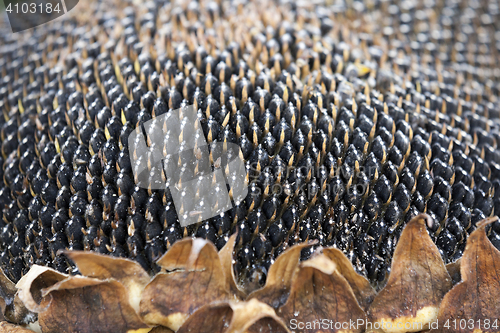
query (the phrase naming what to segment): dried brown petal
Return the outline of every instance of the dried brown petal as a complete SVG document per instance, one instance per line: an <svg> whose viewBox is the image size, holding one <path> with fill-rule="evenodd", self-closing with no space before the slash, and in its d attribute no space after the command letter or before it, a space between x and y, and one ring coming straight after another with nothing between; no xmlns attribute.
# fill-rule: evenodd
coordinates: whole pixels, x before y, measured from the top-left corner
<svg viewBox="0 0 500 333"><path fill-rule="evenodd" d="M432 332L498 332L500 323L499 315L500 311L500 252L491 243L486 235L485 226L499 219L495 217L486 219L477 224L477 229L469 236L465 250L461 259L461 272L462 282L453 287L451 291L445 295L440 307L438 318L439 327ZM444 327L447 322L449 327ZM494 327L495 319L497 325ZM464 320L467 324L463 325ZM489 325L485 324L489 321Z"/></svg>
<svg viewBox="0 0 500 333"><path fill-rule="evenodd" d="M156 263L158 265L165 270L169 271L181 269L196 269L205 267L207 263L217 263L219 258L215 246L210 242L201 238L187 239L183 239L175 243Z"/></svg>
<svg viewBox="0 0 500 333"><path fill-rule="evenodd" d="M298 244L293 246L281 254L270 267L265 286L262 288L251 293L248 297L248 299L256 298L260 301L270 305L276 309L283 305L286 301L290 292L293 276L297 268L299 262L301 250L306 247L312 245L311 244Z"/></svg>
<svg viewBox="0 0 500 333"><path fill-rule="evenodd" d="M103 280L110 279L114 279L123 284L127 291L130 305L138 312L142 292L147 284L150 282L151 278L137 262L127 259L119 258L98 254L92 252L74 251L68 251L64 254L69 258L77 265L79 271L85 276L91 277Z"/></svg>
<svg viewBox="0 0 500 333"><path fill-rule="evenodd" d="M187 319L177 332L196 332L201 330L202 328L210 332L224 332L227 328L227 323L230 322L233 312L228 303L224 302L205 305L199 309Z"/></svg>
<svg viewBox="0 0 500 333"><path fill-rule="evenodd" d="M234 247L236 240L237 234L233 234L223 248L219 251L219 255L222 266L224 271L227 287L230 292L237 297L243 299L245 298L245 294L243 290L237 285L234 273L233 264L233 253Z"/></svg>
<svg viewBox="0 0 500 333"><path fill-rule="evenodd" d="M3 321L4 322L0 322L0 333L32 333L35 332L29 329L25 328L12 324L8 323Z"/></svg>
<svg viewBox="0 0 500 333"><path fill-rule="evenodd" d="M358 274L347 257L339 250L335 248L325 248L321 251L325 256L336 264L336 269L347 281L351 287L358 302L362 308L366 310L373 300L376 294L375 291L366 278Z"/></svg>
<svg viewBox="0 0 500 333"><path fill-rule="evenodd" d="M113 280L102 281L97 279L79 276L72 276L42 291L42 305L48 309L39 314L39 323L44 333L61 332L62 326L66 332L127 332L133 330L139 330L139 332L146 332L150 330L140 319L135 311L128 302L127 290L120 282Z"/></svg>
<svg viewBox="0 0 500 333"><path fill-rule="evenodd" d="M404 228L395 250L392 262L390 275L386 285L375 298L369 309L370 322L375 325L384 325L386 332L415 332L427 327L429 323L435 321L442 298L452 288L452 282L437 248L426 231L426 223L431 221L427 214L420 214L411 220ZM404 326L411 326L410 330Z"/></svg>
<svg viewBox="0 0 500 333"><path fill-rule="evenodd" d="M255 299L254 299L247 302L233 303L231 307L234 312L228 331L229 332L288 332L285 323L276 315L274 310L270 306Z"/></svg>
<svg viewBox="0 0 500 333"><path fill-rule="evenodd" d="M226 300L231 297L226 286L226 281L216 248L213 244L202 239L185 239L175 243L172 248L156 263L164 269L179 269L169 273L159 272L146 287L143 293L140 305L140 313L145 322L150 324L161 325L177 330L191 313L200 307L211 302Z"/></svg>
<svg viewBox="0 0 500 333"><path fill-rule="evenodd" d="M67 278L68 276L57 271L47 267L37 265L33 265L26 275L21 278L16 285L18 291L18 295L20 299L24 304L28 310L38 313L46 310L46 305L39 304L41 303L43 297L41 293L41 289L47 288Z"/></svg>
<svg viewBox="0 0 500 333"><path fill-rule="evenodd" d="M310 259L301 263L294 277L290 295L285 305L279 309L278 314L288 322L293 323L293 321L305 323L312 323L316 322L319 324L311 327L307 332L337 332L338 328L333 325L323 322L324 318L339 323L352 323L352 332L359 332L363 331L366 320L366 316L363 310L359 305L351 288L347 280L342 276L337 268L338 266L323 254L319 254Z"/></svg>
<svg viewBox="0 0 500 333"><path fill-rule="evenodd" d="M247 302L220 302L207 305L197 310L182 326L177 333L194 332L232 333L241 332L253 333L262 332L284 333L289 332L284 322L275 314L274 309L267 305L254 299Z"/></svg>

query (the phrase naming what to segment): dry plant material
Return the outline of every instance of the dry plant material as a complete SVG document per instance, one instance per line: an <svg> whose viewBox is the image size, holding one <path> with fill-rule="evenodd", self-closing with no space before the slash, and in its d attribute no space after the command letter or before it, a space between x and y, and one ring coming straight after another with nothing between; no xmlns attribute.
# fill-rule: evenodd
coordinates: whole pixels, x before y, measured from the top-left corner
<svg viewBox="0 0 500 333"><path fill-rule="evenodd" d="M439 310L438 319L439 327L432 332L500 332L500 253L491 243L487 237L485 230L486 226L499 220L495 217L478 222L478 228L469 235L460 266L462 281L458 284L444 297ZM465 320L466 325L462 324Z"/></svg>
<svg viewBox="0 0 500 333"><path fill-rule="evenodd" d="M229 290L234 296L242 299L246 297L245 293L241 287L237 285L234 272L233 257L233 253L236 240L238 234L233 234L223 248L219 251L219 255L224 273L227 286Z"/></svg>
<svg viewBox="0 0 500 333"><path fill-rule="evenodd" d="M420 331L436 319L439 307L444 295L452 288L452 282L437 248L427 233L426 225L433 223L429 215L421 214L412 219L405 227L397 245L392 262L391 271L387 284L376 296L368 311L370 322L385 326L384 332L413 332ZM419 327L413 323L421 323L423 327ZM411 323L411 329L407 328Z"/></svg>
<svg viewBox="0 0 500 333"><path fill-rule="evenodd" d="M283 320L277 316L273 308L255 299L252 299L247 302L223 302L211 304L203 307L196 311L180 328L177 333L199 332L202 327L204 332L223 333L230 333L243 332L252 333L263 332L284 333L289 332Z"/></svg>
<svg viewBox="0 0 500 333"><path fill-rule="evenodd" d="M8 323L4 321L1 321L0 324L0 333L31 333L35 332L29 329L25 328L12 324Z"/></svg>
<svg viewBox="0 0 500 333"><path fill-rule="evenodd" d="M317 322L322 325L313 326L308 332L337 332L338 330L335 325L330 323L330 325L323 323L324 319L330 320L334 323L366 322L366 317L365 313L358 303L352 289L347 281L337 269L338 266L324 255L320 254L300 264L298 270L294 276L290 294L287 301L284 306L279 309L278 313L288 324L294 319L304 323L312 323ZM362 332L364 328L362 325L357 326L352 332Z"/></svg>
<svg viewBox="0 0 500 333"><path fill-rule="evenodd" d="M241 298L263 285L266 279L271 282L252 296L277 308L285 303L293 274L268 274L271 263L290 246L312 240L325 247L334 245L346 253L356 270L374 284L383 285L404 224L424 210L436 221L428 231L448 263L461 258L467 237L482 218L500 213L499 179L499 67L498 0L466 1L458 7L454 1L405 2L347 1L338 7L334 1L153 1L87 0L85 6L39 28L13 35L0 24L0 205L0 266L12 281L17 282L35 264L46 265L68 275L78 270L63 254L64 250L84 250L128 258L139 263L148 274L156 274L156 261L175 243L188 236L209 239L221 250L234 230L242 230L232 262L221 259L224 287L230 298ZM184 181L167 184L194 201L180 207L164 181L168 173L159 159L165 158L171 145L183 150L187 143L187 124L148 127L178 108L195 105L198 143L237 143L248 170L248 197L238 198L233 176L224 170L234 206L222 214L185 227L182 216L204 216L205 209L225 207L216 194L226 194L225 184L214 185L207 196L185 184L204 174L199 163L196 170L166 163ZM373 295L366 282L343 272L362 308L368 308ZM129 290L129 302L136 310L141 289L149 282L114 278ZM135 128L146 145L130 145L128 139ZM164 261L163 274L189 269ZM493 228L489 236L493 244L500 248L500 228ZM224 159L214 158L208 164L222 168ZM197 144L191 163L203 156Z"/></svg>
<svg viewBox="0 0 500 333"><path fill-rule="evenodd" d="M286 303L292 284L292 279L299 262L301 250L312 244L298 244L293 246L280 255L271 266L264 287L251 293L248 297L250 299L255 298L262 302L269 304L276 309Z"/></svg>
<svg viewBox="0 0 500 333"><path fill-rule="evenodd" d="M348 282L360 306L366 310L372 302L376 294L375 291L366 278L357 273L351 263L343 253L339 249L333 248L325 248L321 251L326 257L335 263L336 269Z"/></svg>
<svg viewBox="0 0 500 333"><path fill-rule="evenodd" d="M454 285L460 282L461 280L460 265L461 267L461 258L456 261L448 264L447 263L446 268L449 274L452 279Z"/></svg>
<svg viewBox="0 0 500 333"><path fill-rule="evenodd" d="M63 326L66 332L94 333L99 332L125 332L141 329L145 332L149 331L148 325L144 324L128 301L127 289L119 281L111 280L106 281L74 275L44 290L42 294L43 298L42 305L47 306L47 310L39 313L39 322L44 333L60 333Z"/></svg>
<svg viewBox="0 0 500 333"><path fill-rule="evenodd" d="M41 304L43 298L42 289L51 287L57 283L66 279L67 275L61 273L50 268L38 265L34 265L27 274L23 276L16 285L18 291L18 295L20 299L29 310L38 313L46 310L45 306Z"/></svg>
<svg viewBox="0 0 500 333"><path fill-rule="evenodd" d="M127 259L119 258L115 258L90 252L74 251L64 253L76 264L81 274L88 277L96 278L102 280L113 279L118 281L126 288L130 305L138 312L142 292L151 279L150 277L138 263Z"/></svg>
<svg viewBox="0 0 500 333"><path fill-rule="evenodd" d="M175 243L167 253L156 262L162 270L152 278L136 263L130 260L81 251L68 251L64 254L76 264L83 276L70 276L36 264L15 286L7 277L0 278L0 309L8 313L6 305L18 302L28 310L39 314L37 322L43 333L60 333L63 326L65 332L118 332L139 333L206 332L225 333L290 332L286 325L294 322L319 323L310 327L312 332L367 332L381 324L383 332L413 332L425 329L438 318L441 326L432 332L456 332L452 320L472 319L483 324L490 318L491 329L481 326L483 332L497 332L493 322L500 311L498 304L500 285L500 254L486 237L485 227L497 220L492 218L479 222L478 229L471 234L462 260L445 266L425 227L432 222L429 216L422 214L411 220L404 229L395 251L391 274L385 287L377 295L366 279L359 275L342 252L334 248L318 248L310 259L299 262L301 251L312 243L295 245L282 254L271 267L266 286L247 295L235 281L233 271L233 252L236 238L234 234L218 254L213 244L203 239L185 239ZM31 330L1 322L0 333L27 332ZM464 279L446 294L453 284L449 274ZM336 327L334 323L352 323L356 325L347 329ZM470 329L459 332L481 332ZM330 319L329 324L321 319Z"/></svg>
<svg viewBox="0 0 500 333"><path fill-rule="evenodd" d="M161 268L170 271L158 273L146 287L142 295L140 306L140 313L144 321L150 324L162 325L177 330L182 324L195 310L204 305L216 301L221 301L229 299L230 295L222 265L216 249L212 243L202 239L185 239L175 243L172 247L157 263Z"/></svg>
<svg viewBox="0 0 500 333"><path fill-rule="evenodd" d="M45 267L35 265L17 284L19 296L29 310L38 313L38 320L43 332L60 332L62 326L69 332L77 331L82 332L108 332L112 330L123 332L149 327L139 317L129 302L128 291L121 283L113 279L101 280L93 278L78 276L69 276ZM114 258L109 258L110 266L114 265Z"/></svg>
<svg viewBox="0 0 500 333"><path fill-rule="evenodd" d="M17 289L14 283L10 279L5 276L4 272L0 268L0 321L7 320L14 323L27 324L36 321L36 315L28 310L20 299L18 295L16 295Z"/></svg>

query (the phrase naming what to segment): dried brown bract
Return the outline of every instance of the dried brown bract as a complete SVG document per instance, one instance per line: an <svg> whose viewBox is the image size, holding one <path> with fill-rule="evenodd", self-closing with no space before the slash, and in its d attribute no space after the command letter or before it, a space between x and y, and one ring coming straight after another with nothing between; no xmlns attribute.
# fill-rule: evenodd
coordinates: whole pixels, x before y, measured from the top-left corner
<svg viewBox="0 0 500 333"><path fill-rule="evenodd" d="M66 256L70 258L77 266L80 272L85 276L103 280L112 279L116 280L122 284L127 290L129 298L129 303L137 313L139 310L139 304L142 292L147 284L150 282L151 278L142 268L137 262L121 258L116 258L89 252L74 251L70 252L66 252Z"/></svg>
<svg viewBox="0 0 500 333"><path fill-rule="evenodd" d="M223 248L219 251L219 255L225 276L227 286L232 294L242 299L246 297L245 293L241 287L237 285L234 273L233 262L233 253L236 240L238 234L233 234Z"/></svg>
<svg viewBox="0 0 500 333"><path fill-rule="evenodd" d="M404 229L395 251L392 263L390 276L386 285L375 298L368 311L368 315L372 323L385 323L385 332L413 332L420 331L436 319L440 303L444 295L452 288L452 282L437 248L427 233L426 224L431 217L422 213L411 220ZM409 322L412 328L408 329Z"/></svg>
<svg viewBox="0 0 500 333"><path fill-rule="evenodd" d="M376 294L375 291L366 278L357 273L351 263L343 253L339 249L333 248L325 248L321 251L326 257L335 263L336 269L348 282L360 306L366 310L372 302Z"/></svg>
<svg viewBox="0 0 500 333"><path fill-rule="evenodd" d="M36 265L14 286L7 277L1 281L2 306L16 299L30 310L38 314L38 324L43 332L74 332L216 332L225 333L248 332L288 332L294 320L304 323L317 323L308 331L317 332L370 332L379 325L384 332L412 332L424 330L438 318L441 326L435 331L440 333L446 320L469 318L485 324L485 319L493 320L500 309L494 307L499 296L500 254L486 238L485 227L497 219L485 219L471 235L462 260L446 267L426 230L430 217L423 214L411 220L403 231L396 248L390 276L385 287L377 294L365 278L359 275L344 254L336 248L318 248L310 259L300 262L301 251L312 243L304 243L293 246L279 256L270 269L266 285L248 295L235 281L233 263L236 235L231 236L219 253L211 242L197 238L178 241L156 262L162 269L152 278L134 261L89 252L66 251L65 255L75 263L83 276L66 275L49 268ZM30 332L24 328L1 323L0 332ZM328 319L333 323L356 323L355 329L326 325L321 319ZM449 273L457 280L464 279L446 294L453 285Z"/></svg>
<svg viewBox="0 0 500 333"><path fill-rule="evenodd" d="M124 332L144 328L148 329L148 325L143 323L129 302L128 291L123 284L111 278L104 280L80 276L69 276L45 267L35 265L17 284L19 296L29 310L38 313L38 320L43 332L60 332L62 326L66 332L109 332L110 330Z"/></svg>
<svg viewBox="0 0 500 333"><path fill-rule="evenodd" d="M4 321L3 321L1 322L0 323L0 333L33 333L33 331L29 329L28 329L8 323Z"/></svg>
<svg viewBox="0 0 500 333"><path fill-rule="evenodd" d="M458 284L444 297L439 310L438 318L439 328L432 332L499 332L498 322L500 311L500 253L491 243L486 236L485 227L499 219L495 217L486 219L478 223L478 228L469 236L460 266L462 281ZM454 324L466 320L466 325Z"/></svg>
<svg viewBox="0 0 500 333"><path fill-rule="evenodd" d="M67 275L61 273L50 268L37 265L34 265L26 275L15 285L18 290L18 295L21 300L28 309L36 313L39 313L46 310L45 306L41 304L43 298L42 293L42 289L50 287L67 278Z"/></svg>
<svg viewBox="0 0 500 333"><path fill-rule="evenodd" d="M247 302L223 302L207 305L197 310L180 328L177 333L198 332L202 327L204 332L223 333L227 333L246 332L250 333L263 332L284 333L289 331L282 319L277 316L273 308L268 305L258 301L255 298Z"/></svg>
<svg viewBox="0 0 500 333"><path fill-rule="evenodd" d="M292 286L293 276L299 263L300 255L302 249L310 245L311 244L297 244L286 251L279 256L270 268L266 283L264 287L251 293L248 298L250 299L255 298L270 305L276 309L285 304L287 298Z"/></svg>
<svg viewBox="0 0 500 333"><path fill-rule="evenodd" d="M340 323L358 322L359 319L366 323L366 317L365 313L356 300L353 290L337 268L338 266L324 255L320 254L300 264L298 270L294 276L290 294L285 305L279 309L279 313L288 323L293 319L308 323L320 323L325 319ZM338 332L334 325L327 327L316 325L309 332ZM362 332L364 328L361 325L351 332Z"/></svg>
<svg viewBox="0 0 500 333"><path fill-rule="evenodd" d="M45 298L41 303L48 306L47 310L39 313L39 321L43 332L60 332L63 326L67 332L127 332L132 330L145 329L149 330L147 325L142 322L136 312L128 302L127 290L120 282L112 280L104 281L85 277L75 276L62 281L47 289L43 290L42 296Z"/></svg>
<svg viewBox="0 0 500 333"><path fill-rule="evenodd" d="M201 306L216 301L223 301L231 298L221 262L216 249L212 243L202 239L186 239L175 243L172 247L157 263L161 268L168 271L158 273L146 287L142 295L140 306L140 314L146 323L164 325L176 331L188 317Z"/></svg>

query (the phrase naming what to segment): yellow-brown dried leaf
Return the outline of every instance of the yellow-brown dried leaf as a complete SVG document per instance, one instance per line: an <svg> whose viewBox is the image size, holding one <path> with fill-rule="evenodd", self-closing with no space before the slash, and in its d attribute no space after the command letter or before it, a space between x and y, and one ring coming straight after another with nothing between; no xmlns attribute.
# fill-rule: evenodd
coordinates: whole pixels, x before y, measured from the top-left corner
<svg viewBox="0 0 500 333"><path fill-rule="evenodd" d="M432 223L431 218L425 214L420 214L411 220L405 227L397 244L392 261L390 276L386 285L375 298L369 309L368 314L371 322L385 323L384 332L416 332L425 329L431 322L435 321L442 298L452 288L452 282L437 248L426 230L426 224ZM409 330L404 325L411 326Z"/></svg>
<svg viewBox="0 0 500 333"><path fill-rule="evenodd" d="M42 305L47 309L39 314L39 323L44 333L78 332L82 333L113 332L125 332L133 330L148 329L147 325L143 323L133 308L129 305L126 288L121 283L115 280L101 280L79 276L72 276L57 283L46 289L42 290Z"/></svg>
<svg viewBox="0 0 500 333"><path fill-rule="evenodd" d="M245 302L220 302L207 305L197 310L180 328L177 333L197 332L230 333L244 332L251 333L263 332L284 333L289 332L284 322L276 314L273 308L255 299Z"/></svg>
<svg viewBox="0 0 500 333"><path fill-rule="evenodd" d="M467 240L466 248L461 259L460 269L462 280L459 284L455 285L451 291L445 295L440 307L438 318L439 327L431 332L472 332L476 333L485 332L500 332L500 288L500 252L492 244L486 235L485 228L488 224L495 222L498 218L487 218L477 224L477 229L473 231ZM453 325L454 321L459 323L465 320L468 325ZM443 326L447 321L452 324L448 327ZM488 319L491 325L485 325ZM497 326L492 325L496 319Z"/></svg>
<svg viewBox="0 0 500 333"><path fill-rule="evenodd" d="M108 256L91 252L75 251L66 251L65 254L69 258L77 265L78 269L84 276L91 277L103 280L113 279L123 284L127 292L130 304L138 313L141 295L146 285L150 282L151 278L137 262L127 259Z"/></svg>
<svg viewBox="0 0 500 333"><path fill-rule="evenodd" d="M298 266L301 250L312 244L297 244L283 252L270 267L268 275L264 287L253 292L248 297L248 299L255 298L260 301L270 305L276 309L283 305L286 301L290 292L293 276Z"/></svg>
<svg viewBox="0 0 500 333"><path fill-rule="evenodd" d="M222 266L224 273L227 287L230 292L235 296L241 299L245 299L245 294L243 290L237 285L234 273L233 262L233 253L236 240L237 234L233 234L223 248L219 251L219 255Z"/></svg>
<svg viewBox="0 0 500 333"><path fill-rule="evenodd" d="M360 306L366 310L372 302L376 294L375 291L366 278L357 273L349 260L339 249L333 248L325 248L321 251L326 257L336 264L336 269L348 282Z"/></svg>
<svg viewBox="0 0 500 333"><path fill-rule="evenodd" d="M156 263L159 266L164 270L169 271L184 269L196 269L205 267L206 263L210 261L215 261L215 258L219 259L217 252L217 250L213 251L209 251L204 247L208 247L215 250L215 246L210 242L201 238L185 238L175 243Z"/></svg>
<svg viewBox="0 0 500 333"><path fill-rule="evenodd" d="M28 272L28 273L21 278L16 285L18 292L17 294L28 310L38 313L46 310L45 306L41 304L43 296L42 295L42 289L50 287L59 282L67 278L68 276L48 267L33 265Z"/></svg>
<svg viewBox="0 0 500 333"><path fill-rule="evenodd" d="M227 300L231 297L227 287L224 272L216 249L213 244L202 239L187 239L176 242L163 257L158 260L157 264L164 269L178 269L171 272L159 272L144 289L140 305L140 314L144 321L150 324L166 326L176 331L187 318L191 314L199 308L211 302Z"/></svg>
<svg viewBox="0 0 500 333"><path fill-rule="evenodd" d="M319 325L313 326L307 332L363 332L364 325L357 325L358 321L366 322L366 314L358 303L352 289L347 281L336 268L339 267L324 254L318 254L312 258L301 263L294 277L290 295L285 305L278 310L278 314L287 322L294 320L305 323L312 323L316 322L324 324L323 320L325 319L341 323L356 323L353 330L339 330L333 325Z"/></svg>

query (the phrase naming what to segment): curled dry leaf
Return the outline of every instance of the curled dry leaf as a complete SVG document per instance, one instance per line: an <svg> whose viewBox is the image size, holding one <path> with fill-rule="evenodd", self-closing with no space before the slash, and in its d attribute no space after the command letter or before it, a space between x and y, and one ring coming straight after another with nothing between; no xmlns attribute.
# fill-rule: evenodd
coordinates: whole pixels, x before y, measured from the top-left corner
<svg viewBox="0 0 500 333"><path fill-rule="evenodd" d="M405 227L397 244L392 261L390 276L386 285L375 298L368 311L370 320L375 326L382 325L385 332L413 332L420 331L436 319L440 303L444 295L452 288L452 282L437 248L428 234L426 227L427 222L431 223L429 215L421 214L411 220ZM411 329L405 328L409 326L411 323Z"/></svg>
<svg viewBox="0 0 500 333"><path fill-rule="evenodd" d="M150 330L148 326L143 323L128 301L126 288L119 282L115 280L101 280L79 276L71 276L66 279L55 284L48 288L42 290L42 306L48 309L39 314L39 323L44 333L77 332L83 333L88 332L126 332L134 330L141 332L146 332Z"/></svg>
<svg viewBox="0 0 500 333"><path fill-rule="evenodd" d="M313 244L312 242L308 244L298 244L293 246L282 253L270 267L268 275L264 287L253 292L248 297L248 299L255 298L260 301L270 305L276 309L283 305L286 301L290 292L293 276L298 265L302 249Z"/></svg>
<svg viewBox="0 0 500 333"><path fill-rule="evenodd" d="M308 332L336 332L340 331L331 323L357 323L350 328L349 332L362 332L366 321L366 317L365 313L358 303L352 289L347 281L341 274L337 265L333 262L324 254L319 254L308 260L302 262L294 276L290 295L285 305L278 310L278 314L287 322L292 323L292 319L305 323L315 323L322 324L309 327L305 326ZM327 323L323 321L325 318L332 322Z"/></svg>
<svg viewBox="0 0 500 333"><path fill-rule="evenodd" d="M231 319L228 332L246 332L250 333L255 332L263 332L284 333L288 331L284 322L276 315L274 310L270 306L255 299L242 303L232 303L232 309L234 313Z"/></svg>
<svg viewBox="0 0 500 333"><path fill-rule="evenodd" d="M21 278L16 285L19 297L28 310L38 313L46 310L46 305L41 304L43 296L42 295L41 290L49 287L67 278L67 275L61 273L48 267L33 265L26 275Z"/></svg>
<svg viewBox="0 0 500 333"><path fill-rule="evenodd" d="M226 284L226 280L216 248L212 243L202 239L186 239L176 242L171 249L156 263L164 270L176 270L171 272L159 272L145 288L140 303L140 315L146 323L166 326L176 331L191 313L200 307L211 302L227 300L231 297Z"/></svg>
<svg viewBox="0 0 500 333"><path fill-rule="evenodd" d="M137 262L128 259L112 257L91 252L75 251L66 251L65 254L69 258L77 265L78 269L84 276L91 277L103 280L112 279L119 281L126 288L130 304L136 312L139 312L139 305L142 292L147 284L150 282L151 278Z"/></svg>
<svg viewBox="0 0 500 333"><path fill-rule="evenodd" d="M372 302L376 294L375 291L366 278L357 273L349 260L339 249L333 248L323 248L322 253L329 259L335 263L337 271L347 280L360 306L366 310Z"/></svg>
<svg viewBox="0 0 500 333"><path fill-rule="evenodd" d="M244 299L246 295L242 289L237 285L234 273L233 264L233 253L236 240L237 234L233 234L223 248L219 251L219 255L223 270L225 275L226 283L227 287L231 294L241 299Z"/></svg>
<svg viewBox="0 0 500 333"><path fill-rule="evenodd" d="M438 319L439 327L432 332L499 332L500 318L500 252L491 243L486 235L485 228L488 224L495 222L499 218L488 218L478 223L477 228L468 238L465 250L461 259L460 269L462 281L453 288L444 298L439 309ZM465 321L468 325L453 324ZM444 327L447 321L449 327Z"/></svg>
<svg viewBox="0 0 500 333"><path fill-rule="evenodd" d="M252 299L247 302L223 302L213 303L202 307L195 312L180 328L176 333L198 332L229 333L244 332L251 333L255 332L282 333L289 332L284 322L276 314L272 307L255 299Z"/></svg>
<svg viewBox="0 0 500 333"><path fill-rule="evenodd" d="M49 332L102 332L117 331L124 332L134 329L147 328L130 305L127 296L127 291L121 283L113 279L103 280L79 276L69 276L58 272L50 268L34 265L26 275L21 278L17 285L19 297L28 309L38 313L38 319L44 333Z"/></svg>

